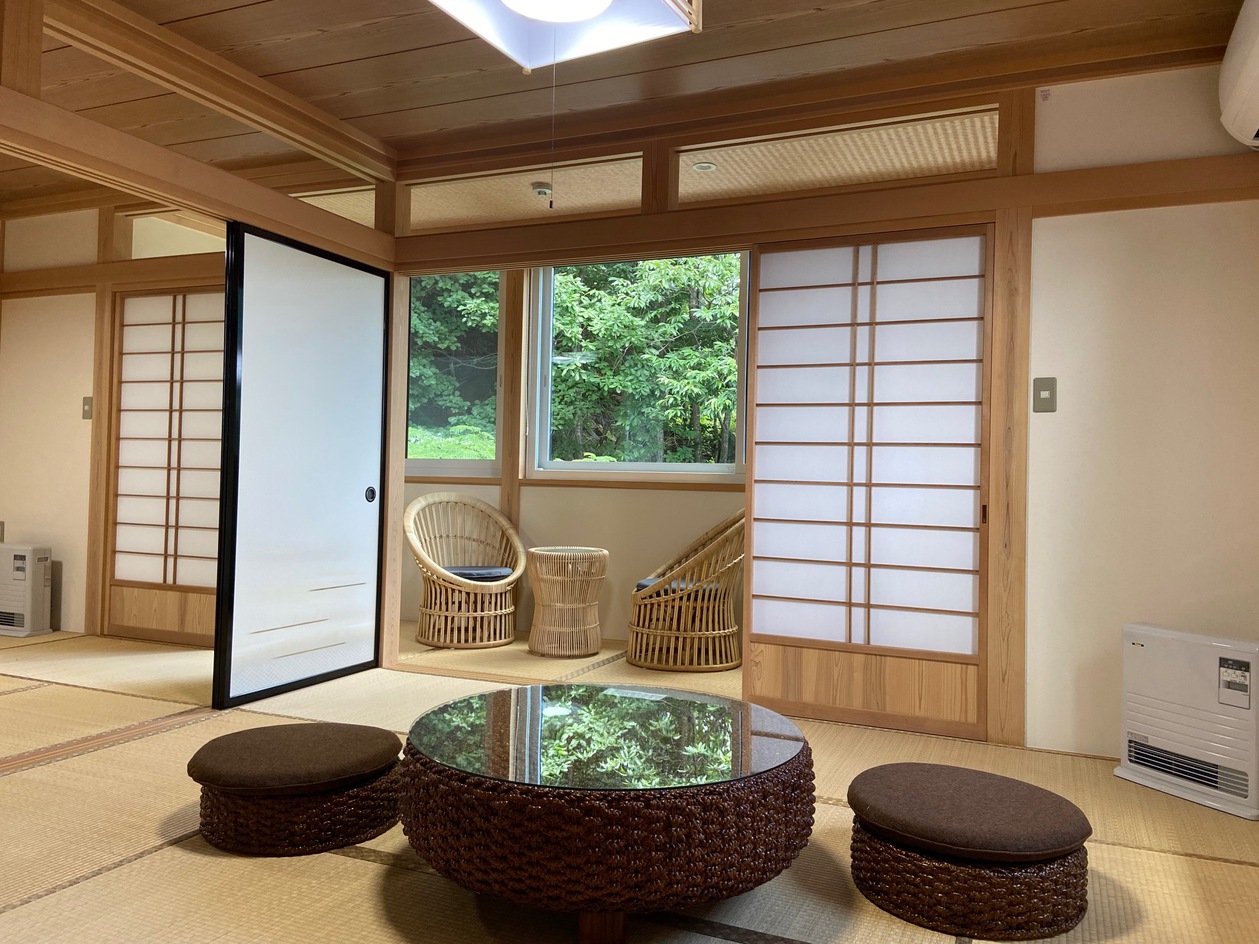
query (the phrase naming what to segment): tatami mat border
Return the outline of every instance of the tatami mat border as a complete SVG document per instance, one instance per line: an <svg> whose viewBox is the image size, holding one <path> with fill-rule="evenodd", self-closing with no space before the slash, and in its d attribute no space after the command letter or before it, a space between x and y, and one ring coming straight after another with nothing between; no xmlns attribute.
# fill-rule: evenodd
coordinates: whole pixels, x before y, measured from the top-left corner
<svg viewBox="0 0 1259 944"><path fill-rule="evenodd" d="M137 861L162 850L186 841L198 835L200 830L194 830L156 844L146 849L142 850L46 889L42 889L23 898L0 907L0 914L4 914L17 908L92 879Z"/></svg>
<svg viewBox="0 0 1259 944"><path fill-rule="evenodd" d="M209 708L194 707L174 714L133 724L5 758L0 761L0 777L32 769L94 752L207 720L221 713Z"/></svg>

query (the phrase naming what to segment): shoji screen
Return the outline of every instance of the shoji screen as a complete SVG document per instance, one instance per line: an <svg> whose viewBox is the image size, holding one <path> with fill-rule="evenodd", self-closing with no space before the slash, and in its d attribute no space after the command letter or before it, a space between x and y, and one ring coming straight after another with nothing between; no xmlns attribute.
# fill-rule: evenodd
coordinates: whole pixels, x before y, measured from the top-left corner
<svg viewBox="0 0 1259 944"><path fill-rule="evenodd" d="M376 664L383 453L385 330L389 274L236 224L229 225L227 346L229 379L225 392L222 542L214 698L218 708L366 668Z"/></svg>
<svg viewBox="0 0 1259 944"><path fill-rule="evenodd" d="M216 578L223 345L223 294L211 293L127 297L122 300L119 410L118 417L114 577L119 580L213 588Z"/></svg>
<svg viewBox="0 0 1259 944"><path fill-rule="evenodd" d="M218 543L220 439L221 431L224 297L221 291L121 296L117 312L118 388L115 439L113 566L108 589L107 632L203 645L212 643Z"/></svg>
<svg viewBox="0 0 1259 944"><path fill-rule="evenodd" d="M763 252L759 256L753 422L750 626L753 637L810 647L870 647L938 653L965 661L978 660L980 624L981 436L985 299L985 235L975 235Z"/></svg>

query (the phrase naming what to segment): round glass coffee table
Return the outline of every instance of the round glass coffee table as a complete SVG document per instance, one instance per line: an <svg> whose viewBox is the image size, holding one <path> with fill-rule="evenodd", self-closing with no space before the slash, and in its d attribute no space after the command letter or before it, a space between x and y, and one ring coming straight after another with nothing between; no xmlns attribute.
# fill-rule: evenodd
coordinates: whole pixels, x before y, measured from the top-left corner
<svg viewBox="0 0 1259 944"><path fill-rule="evenodd" d="M583 944L623 941L625 913L669 910L744 893L781 873L806 845L813 825L814 781L810 748L795 723L761 706L709 695L634 686L542 685L487 693L455 700L421 716L410 730L402 765L401 820L411 845L436 871L472 891L543 909L579 913Z"/></svg>

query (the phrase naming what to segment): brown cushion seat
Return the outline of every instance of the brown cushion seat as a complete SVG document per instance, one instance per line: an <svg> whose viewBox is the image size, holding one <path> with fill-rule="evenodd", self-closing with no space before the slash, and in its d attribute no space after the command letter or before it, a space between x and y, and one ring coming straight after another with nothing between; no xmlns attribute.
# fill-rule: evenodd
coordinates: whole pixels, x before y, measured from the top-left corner
<svg viewBox="0 0 1259 944"><path fill-rule="evenodd" d="M868 769L853 779L848 792L848 803L862 826L879 837L904 847L967 860L1015 863L1040 862L1065 856L1081 848L1093 829L1082 811L1067 799L1029 783L977 770L943 765L915 763L895 763Z"/></svg>
<svg viewBox="0 0 1259 944"><path fill-rule="evenodd" d="M213 739L198 750L188 763L188 775L195 781L223 793L251 796L299 796L339 790L377 778L395 765L402 745L397 734L371 726L337 723L298 723L262 727L230 733Z"/></svg>

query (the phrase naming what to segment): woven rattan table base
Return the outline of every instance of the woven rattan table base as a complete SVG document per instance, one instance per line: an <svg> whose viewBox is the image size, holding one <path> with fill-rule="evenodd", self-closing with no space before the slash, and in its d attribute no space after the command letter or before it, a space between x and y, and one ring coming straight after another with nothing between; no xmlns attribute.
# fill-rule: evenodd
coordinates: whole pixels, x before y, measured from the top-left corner
<svg viewBox="0 0 1259 944"><path fill-rule="evenodd" d="M795 859L811 835L814 806L814 774L807 742L793 759L769 771L727 782L691 787L638 790L581 790L532 786L463 773L434 762L407 745L402 763L401 819L410 843L436 871L470 890L534 907L565 912L643 912L667 910L741 894L775 877Z"/></svg>
<svg viewBox="0 0 1259 944"><path fill-rule="evenodd" d="M400 779L400 767L396 765L390 771L370 781L346 789L310 795L284 796L251 796L225 792L202 785L200 809L201 834L208 843L226 851L261 856L292 856L316 853L360 843L386 832L397 822Z"/></svg>
<svg viewBox="0 0 1259 944"><path fill-rule="evenodd" d="M854 820L852 843L852 876L857 887L867 899L884 910L907 921L946 934L990 940L1021 940L1045 938L1066 932L1080 922L1087 908L1087 854L1083 847L1067 856L1034 863L984 863L949 859L918 853L874 836Z"/></svg>

